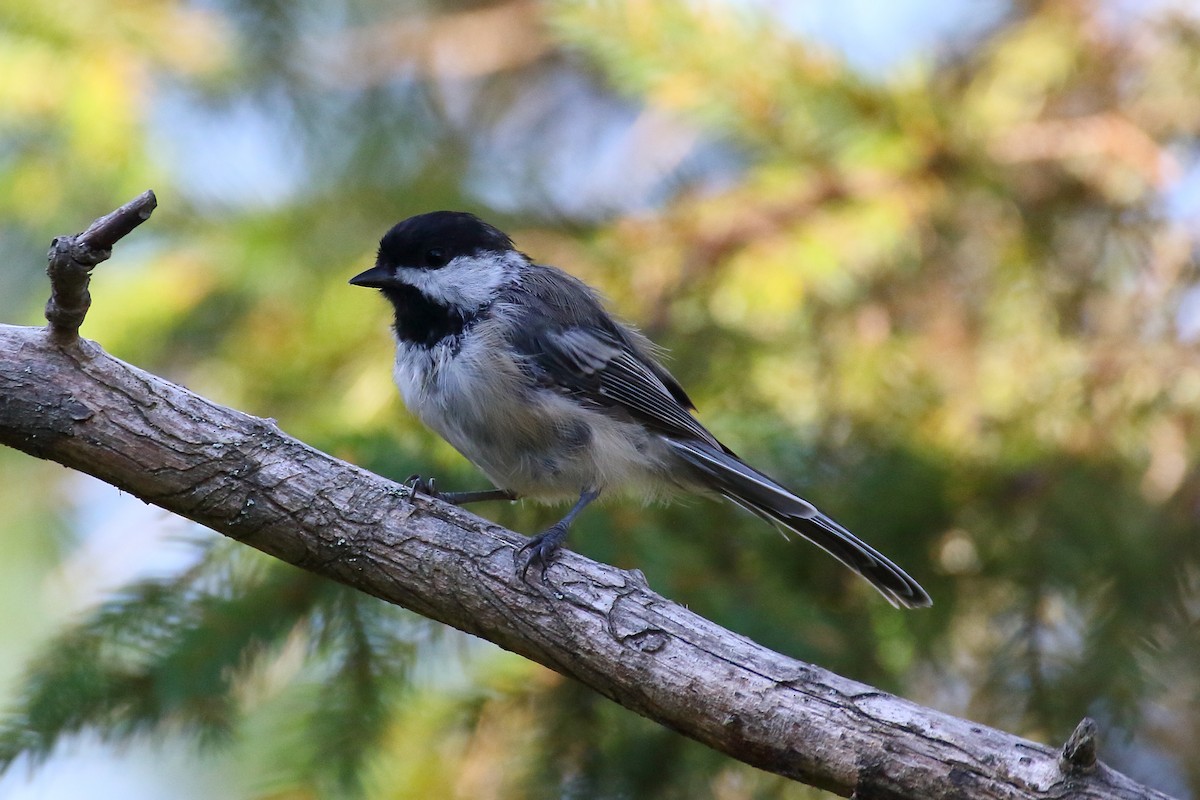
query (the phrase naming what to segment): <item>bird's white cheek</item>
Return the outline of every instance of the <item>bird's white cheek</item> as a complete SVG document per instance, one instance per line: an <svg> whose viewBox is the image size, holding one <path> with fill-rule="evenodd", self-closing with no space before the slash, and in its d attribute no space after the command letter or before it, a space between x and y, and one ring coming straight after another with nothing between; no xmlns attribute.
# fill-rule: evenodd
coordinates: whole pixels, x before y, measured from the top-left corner
<svg viewBox="0 0 1200 800"><path fill-rule="evenodd" d="M458 257L442 268L434 270L402 267L398 271L399 279L414 287L434 302L453 308L472 310L482 308L494 299L501 286L511 281L523 262L521 255L514 253L486 253L478 255Z"/></svg>

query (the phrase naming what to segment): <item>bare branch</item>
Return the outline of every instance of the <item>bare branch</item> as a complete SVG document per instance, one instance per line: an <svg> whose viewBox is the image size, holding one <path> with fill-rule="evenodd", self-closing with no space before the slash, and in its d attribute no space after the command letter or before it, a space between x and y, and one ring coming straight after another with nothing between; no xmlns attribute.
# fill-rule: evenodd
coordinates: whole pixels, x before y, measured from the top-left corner
<svg viewBox="0 0 1200 800"><path fill-rule="evenodd" d="M112 212L96 220L82 233L72 236L61 236L54 239L51 245L47 270L51 285L51 295L46 306L45 313L54 341L61 346L74 342L91 303L91 298L88 289L91 271L96 265L109 258L114 244L149 218L157 203L154 191L148 191Z"/></svg>
<svg viewBox="0 0 1200 800"><path fill-rule="evenodd" d="M123 490L303 568L484 638L581 681L620 704L745 762L844 795L893 798L1162 798L1099 763L1085 772L1051 748L937 712L768 650L694 614L650 590L639 576L566 552L550 567L547 583L521 581L513 555L526 539L441 502L419 497L389 481L313 449L281 432L273 423L216 405L184 389L114 359L86 340L66 350L53 344L43 329L0 326L0 442L96 476Z"/></svg>

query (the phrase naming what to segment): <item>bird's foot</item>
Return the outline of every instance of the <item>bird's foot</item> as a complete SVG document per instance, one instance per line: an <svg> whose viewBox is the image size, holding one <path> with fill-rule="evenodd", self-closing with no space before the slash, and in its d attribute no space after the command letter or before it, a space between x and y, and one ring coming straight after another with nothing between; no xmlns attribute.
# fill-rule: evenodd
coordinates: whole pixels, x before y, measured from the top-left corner
<svg viewBox="0 0 1200 800"><path fill-rule="evenodd" d="M540 576L544 582L547 570L567 535L568 525L559 522L533 538L518 551L518 557L522 558L521 573L522 580L527 582L527 574L531 566L540 567Z"/></svg>
<svg viewBox="0 0 1200 800"><path fill-rule="evenodd" d="M441 493L437 490L435 479L433 478L426 479L419 474L413 474L404 481L404 485L409 488L411 494L414 498L417 494L423 494L430 498L437 499L441 498Z"/></svg>

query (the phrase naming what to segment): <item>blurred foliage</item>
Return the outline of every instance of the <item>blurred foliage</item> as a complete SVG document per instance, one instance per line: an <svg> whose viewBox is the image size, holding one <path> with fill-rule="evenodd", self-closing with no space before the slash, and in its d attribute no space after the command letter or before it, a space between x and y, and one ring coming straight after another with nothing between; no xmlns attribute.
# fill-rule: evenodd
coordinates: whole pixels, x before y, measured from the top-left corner
<svg viewBox="0 0 1200 800"><path fill-rule="evenodd" d="M644 570L656 590L764 644L944 710L1056 743L1087 713L1101 719L1108 763L1169 791L1200 797L1200 586L1196 222L1179 214L1196 189L1200 22L1166 3L1144 12L1085 2L1016 2L990 32L944 57L869 76L743 4L648 2L473 3L92 1L84 4L0 2L0 308L11 321L38 322L44 244L153 184L162 208L97 271L85 333L117 355L248 412L276 418L289 433L385 475L436 474L444 486L477 487L482 478L399 409L389 371L388 309L344 281L370 262L377 237L400 217L441 207L472 209L509 231L525 251L602 287L614 308L672 351L671 364L712 428L736 450L788 482L910 570L936 599L932 611L899 614L832 561L735 510L700 499L647 509L617 502L584 515L571 541L590 557ZM0 636L53 639L30 664L0 738L0 758L47 754L64 735L90 727L113 739L169 730L239 749L260 797L823 797L723 758L515 657L208 537L186 570L136 582L58 631L0 630ZM6 609L70 551L71 483L24 457L0 453ZM520 506L480 509L516 530L536 531L554 512ZM44 600L56 625L67 612Z"/></svg>

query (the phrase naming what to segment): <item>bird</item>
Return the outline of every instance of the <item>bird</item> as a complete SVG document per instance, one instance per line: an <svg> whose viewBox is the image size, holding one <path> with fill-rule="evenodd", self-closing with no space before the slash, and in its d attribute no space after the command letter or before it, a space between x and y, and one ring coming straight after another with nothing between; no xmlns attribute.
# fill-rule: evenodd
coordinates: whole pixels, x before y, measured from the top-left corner
<svg viewBox="0 0 1200 800"><path fill-rule="evenodd" d="M348 281L355 286L377 289L392 306L395 347L394 379L408 409L485 474L495 488L476 491L440 492L434 481L412 476L410 486L452 503L524 499L573 504L560 520L530 540L517 555L522 577L538 566L544 578L574 519L601 495L630 494L656 500L684 492L719 496L818 546L868 582L894 607L917 608L932 605L930 595L900 567L811 504L746 462L719 441L694 415L695 407L685 390L660 362L660 350L639 331L608 313L597 291L563 270L536 262L519 250L508 235L468 212L436 211L410 217L393 226L381 239L374 265Z"/></svg>

